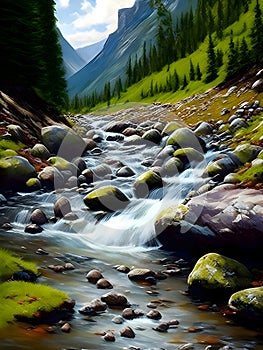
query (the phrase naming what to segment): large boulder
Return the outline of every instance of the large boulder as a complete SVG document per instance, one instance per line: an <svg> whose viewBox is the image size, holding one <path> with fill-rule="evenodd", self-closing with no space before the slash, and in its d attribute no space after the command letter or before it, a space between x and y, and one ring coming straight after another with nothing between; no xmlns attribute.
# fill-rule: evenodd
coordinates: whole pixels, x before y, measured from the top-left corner
<svg viewBox="0 0 263 350"><path fill-rule="evenodd" d="M64 126L53 125L46 127L42 128L41 132L41 136L43 144L47 147L50 152L68 160L71 160L76 157L82 155L86 148L86 144L84 140L76 133L71 129Z"/></svg>
<svg viewBox="0 0 263 350"><path fill-rule="evenodd" d="M4 191L9 190L20 190L25 189L27 180L33 177L36 177L36 171L34 167L30 164L28 160L20 156L15 156L11 157L8 157L0 159L0 190Z"/></svg>
<svg viewBox="0 0 263 350"><path fill-rule="evenodd" d="M46 146L42 144L38 143L34 145L34 146L30 151L31 155L38 158L46 160L47 159L50 157L50 153Z"/></svg>
<svg viewBox="0 0 263 350"><path fill-rule="evenodd" d="M262 147L250 144L243 144L238 146L237 146L233 152L233 153L243 164L247 162L250 162L255 159L262 150Z"/></svg>
<svg viewBox="0 0 263 350"><path fill-rule="evenodd" d="M242 264L235 260L219 254L215 253L208 253L200 258L195 265L188 277L187 282L190 289L195 289L200 288L205 290L222 291L228 291L230 294L231 292L246 288L250 286L252 282L252 276L249 270Z"/></svg>
<svg viewBox="0 0 263 350"><path fill-rule="evenodd" d="M84 198L84 202L86 206L95 211L100 211L100 210L113 212L119 210L123 209L129 204L130 200L121 190L114 186L104 186L94 190L87 194Z"/></svg>

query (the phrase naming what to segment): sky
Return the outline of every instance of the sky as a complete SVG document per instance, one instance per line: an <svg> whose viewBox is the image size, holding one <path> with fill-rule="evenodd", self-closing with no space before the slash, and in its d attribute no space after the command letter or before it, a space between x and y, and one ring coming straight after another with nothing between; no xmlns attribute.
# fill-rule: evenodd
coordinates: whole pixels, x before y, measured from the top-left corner
<svg viewBox="0 0 263 350"><path fill-rule="evenodd" d="M109 34L114 32L117 27L118 13L118 9L132 7L135 1L136 0L55 0L56 6L56 11L57 25L65 38L75 49L95 43L107 38Z"/></svg>

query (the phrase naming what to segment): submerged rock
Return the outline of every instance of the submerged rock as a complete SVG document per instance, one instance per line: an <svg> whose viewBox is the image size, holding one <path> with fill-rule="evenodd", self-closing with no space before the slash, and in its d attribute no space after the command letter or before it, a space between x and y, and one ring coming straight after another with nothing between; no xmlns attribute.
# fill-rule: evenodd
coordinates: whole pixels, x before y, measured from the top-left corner
<svg viewBox="0 0 263 350"><path fill-rule="evenodd" d="M129 204L130 200L121 190L114 186L103 186L92 191L84 197L84 204L92 210L99 211L101 210L112 211L112 212L123 209Z"/></svg>

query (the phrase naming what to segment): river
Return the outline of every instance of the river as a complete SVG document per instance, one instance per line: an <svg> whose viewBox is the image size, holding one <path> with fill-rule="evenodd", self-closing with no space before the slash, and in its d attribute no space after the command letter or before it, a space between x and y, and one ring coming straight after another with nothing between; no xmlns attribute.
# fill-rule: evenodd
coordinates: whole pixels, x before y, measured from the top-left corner
<svg viewBox="0 0 263 350"><path fill-rule="evenodd" d="M209 181L201 177L204 166L216 155L209 151L199 166L191 167L176 177L166 179L164 188L152 192L148 198L139 199L134 197L132 189L133 177L98 180L95 185L104 185L111 184L120 188L132 201L123 211L104 216L100 219L86 208L83 202L83 194L71 189L47 192L42 190L32 193L18 193L8 198L8 203L0 208L1 223L8 221L12 226L11 230L1 229L0 234L1 247L9 249L24 259L37 262L41 275L39 282L67 292L70 297L76 301L75 311L68 323L72 326L70 333L63 333L58 327L52 335L45 331L46 325L32 326L24 323L12 324L0 331L0 349L48 349L52 350L69 349L176 349L181 346L191 343L194 349L218 349L226 345L236 349L263 349L262 331L241 327L223 316L218 305L210 305L208 311L201 307L204 303L193 301L184 293L187 289L186 279L191 270L191 266L181 260L179 256L161 250L154 229L154 222L158 214L173 203L181 203L190 191ZM151 302L156 304L162 316L161 322L177 319L180 323L164 333L153 330L160 322L143 316L117 325L111 319L120 315L122 310L108 308L106 312L96 316L83 316L77 311L84 305L108 292L87 281L86 274L93 269L98 269L113 286L113 291L125 295L130 303L146 313L151 310L147 305ZM106 142L103 134L103 140L99 145L102 152L98 154L87 153L84 158L88 167L92 168L103 163L112 164L119 161L133 169L137 175L146 170L141 161L149 158L155 159L163 145L125 145L121 142ZM53 210L54 202L63 195L69 199L74 213L78 214L78 220L72 221L60 220L56 223L45 224L43 233L33 235L24 232L25 225L29 223L30 213L36 208L42 209L49 218L54 215ZM129 267L147 268L158 272L180 267L180 271L162 280L158 280L156 285L143 283L139 284L129 280L127 275L116 270L117 264ZM74 270L57 273L50 269L49 265L62 265L69 261L75 266ZM119 331L127 324L135 331L135 339L128 339L120 336ZM116 342L106 342L102 337L102 333L111 330L115 333ZM39 254L39 249L43 249L48 254ZM101 124L97 122L93 127L100 128ZM149 241L153 242L152 246L145 245Z"/></svg>

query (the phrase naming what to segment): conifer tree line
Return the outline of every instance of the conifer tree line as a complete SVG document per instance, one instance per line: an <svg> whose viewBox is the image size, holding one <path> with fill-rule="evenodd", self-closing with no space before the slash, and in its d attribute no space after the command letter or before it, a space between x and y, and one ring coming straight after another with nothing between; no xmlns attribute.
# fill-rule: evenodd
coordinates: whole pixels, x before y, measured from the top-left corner
<svg viewBox="0 0 263 350"><path fill-rule="evenodd" d="M59 44L56 26L55 9L55 4L54 0L47 0L43 1L39 0L19 0L15 1L5 0L0 0L1 8L0 27L1 25L0 38L1 47L0 64L0 89L16 87L32 88L43 98L48 102L59 108L65 105L67 99L66 84L64 77L63 61L61 48Z"/></svg>
<svg viewBox="0 0 263 350"><path fill-rule="evenodd" d="M255 64L263 64L263 25L261 8L258 0L254 9L254 21L249 35L244 36L240 42L234 42L232 34L230 35L228 52L223 52L215 48L214 39L220 41L224 35L224 29L239 19L240 15L248 11L251 0L199 0L194 13L192 9L182 14L179 18L173 19L170 13L161 0L151 0L151 5L156 9L158 18L158 25L155 43L147 46L145 41L142 46L142 53L140 57L135 53L134 57L129 57L125 70L126 79L122 81L120 76L114 84L106 83L102 94L93 93L92 96L81 98L75 97L73 105L80 108L84 106L91 108L104 101L109 105L113 97L120 98L122 92L125 92L128 87L138 82L145 77L161 70L167 65L167 75L165 84L152 80L147 91L142 89L140 94L142 99L148 96L153 96L160 93L175 92L181 89L185 89L190 81L203 80L208 84L217 78L219 69L226 61L226 78L231 78L237 73L242 73ZM207 59L206 70L202 72L199 63L195 64L189 58L189 73L180 76L176 70L171 71L170 64L193 53L207 37Z"/></svg>

